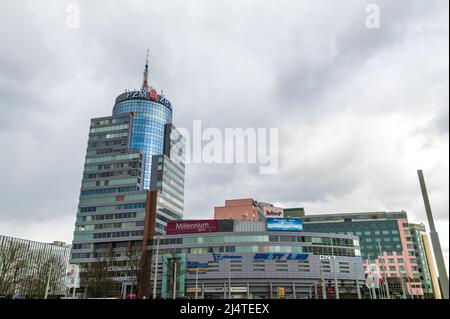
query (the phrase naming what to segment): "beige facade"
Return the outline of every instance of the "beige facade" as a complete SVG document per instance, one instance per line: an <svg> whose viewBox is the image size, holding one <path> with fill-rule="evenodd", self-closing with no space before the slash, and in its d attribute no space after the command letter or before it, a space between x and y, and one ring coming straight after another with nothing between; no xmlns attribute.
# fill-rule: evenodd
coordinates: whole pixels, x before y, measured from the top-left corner
<svg viewBox="0 0 450 319"><path fill-rule="evenodd" d="M439 283L434 263L434 259L433 259L431 247L428 235L423 233L421 236L422 236L422 240L424 247L427 262L430 273L433 289L433 291L435 299L442 299Z"/></svg>

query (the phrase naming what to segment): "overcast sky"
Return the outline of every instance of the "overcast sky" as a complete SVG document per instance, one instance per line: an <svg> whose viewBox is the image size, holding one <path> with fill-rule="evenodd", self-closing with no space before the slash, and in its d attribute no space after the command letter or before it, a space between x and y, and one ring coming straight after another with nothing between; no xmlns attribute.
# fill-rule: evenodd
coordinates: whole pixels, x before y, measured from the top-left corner
<svg viewBox="0 0 450 319"><path fill-rule="evenodd" d="M275 175L260 175L256 165L233 164L189 164L186 169L185 218L211 218L214 208L230 198L252 198L286 207L304 207L307 214L370 211L407 211L412 222L427 222L416 171L423 168L438 229L447 261L449 246L449 127L448 0L324 1L192 1L31 1L3 0L0 12L0 167L0 234L42 241L72 240L88 134L90 118L111 115L115 97L126 89L140 88L146 50L150 49L150 84L163 91L174 107L174 125L191 129L193 120L201 120L203 127L279 128L279 169ZM366 28L366 5L376 3L380 9L380 29ZM78 4L80 11L80 28L67 28L67 5L71 3Z"/></svg>

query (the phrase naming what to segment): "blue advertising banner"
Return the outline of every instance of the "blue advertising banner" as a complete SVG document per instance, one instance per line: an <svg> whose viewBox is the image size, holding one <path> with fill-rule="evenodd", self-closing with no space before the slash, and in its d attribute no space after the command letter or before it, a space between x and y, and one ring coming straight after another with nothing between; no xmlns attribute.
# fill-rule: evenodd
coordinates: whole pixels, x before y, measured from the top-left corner
<svg viewBox="0 0 450 319"><path fill-rule="evenodd" d="M188 272L189 271L197 271L195 270L203 271L207 271L208 269L208 263L194 262L189 262L188 260L187 265Z"/></svg>
<svg viewBox="0 0 450 319"><path fill-rule="evenodd" d="M303 229L302 219L298 218L267 218L267 230L270 231L302 231Z"/></svg>
<svg viewBox="0 0 450 319"><path fill-rule="evenodd" d="M305 253L257 253L253 256L255 260L280 260L284 259L291 260L307 260L309 256L309 254Z"/></svg>

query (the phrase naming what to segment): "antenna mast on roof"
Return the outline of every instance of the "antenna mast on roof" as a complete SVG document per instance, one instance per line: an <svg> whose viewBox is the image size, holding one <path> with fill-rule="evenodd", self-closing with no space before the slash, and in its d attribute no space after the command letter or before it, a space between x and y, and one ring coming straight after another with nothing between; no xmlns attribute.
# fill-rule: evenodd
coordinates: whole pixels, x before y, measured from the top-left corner
<svg viewBox="0 0 450 319"><path fill-rule="evenodd" d="M149 49L147 49L147 53L146 60L145 69L143 75L143 81L141 89L141 91L145 91L147 92L149 91L148 80L148 63L149 53Z"/></svg>

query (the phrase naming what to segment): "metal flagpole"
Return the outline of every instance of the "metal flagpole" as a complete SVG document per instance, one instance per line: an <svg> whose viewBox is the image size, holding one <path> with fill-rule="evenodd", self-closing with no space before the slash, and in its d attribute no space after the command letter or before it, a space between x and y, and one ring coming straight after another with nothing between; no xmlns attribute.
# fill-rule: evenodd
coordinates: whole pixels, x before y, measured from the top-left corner
<svg viewBox="0 0 450 319"><path fill-rule="evenodd" d="M372 285L371 289L372 287L372 293L373 299L377 299L375 287L375 284L373 282L372 272L371 267L370 256L368 253L368 260L369 274L371 281L372 279L371 287Z"/></svg>
<svg viewBox="0 0 450 319"><path fill-rule="evenodd" d="M390 295L389 286L387 281L386 270L384 260L384 256L381 249L381 244L379 240L378 242L379 250L382 261L383 273L383 278L385 287L386 295L387 299L390 299Z"/></svg>
<svg viewBox="0 0 450 319"><path fill-rule="evenodd" d="M377 279L376 279L378 283L378 286L380 299L385 299L385 296L383 286L380 282L381 277L379 276L381 276L380 272L377 276Z"/></svg>
<svg viewBox="0 0 450 319"><path fill-rule="evenodd" d="M378 277L377 280L379 284L379 291L380 299L386 299L385 292L383 285L383 284L380 283L380 277Z"/></svg>

